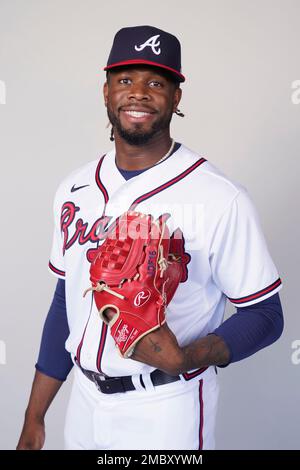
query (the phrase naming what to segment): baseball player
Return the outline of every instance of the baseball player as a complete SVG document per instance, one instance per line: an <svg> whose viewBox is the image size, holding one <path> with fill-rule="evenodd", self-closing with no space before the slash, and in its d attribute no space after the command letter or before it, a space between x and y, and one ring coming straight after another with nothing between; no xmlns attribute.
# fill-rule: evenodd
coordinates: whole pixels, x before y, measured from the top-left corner
<svg viewBox="0 0 300 470"><path fill-rule="evenodd" d="M44 445L45 435L44 417L49 406L73 366L75 374L65 425L65 449L211 449L215 447L214 432L218 394L217 369L247 357L277 340L283 330L283 317L278 293L281 281L268 251L254 206L246 190L231 180L200 155L170 137L170 124L173 114L184 117L178 108L185 78L181 71L180 42L172 34L151 26L122 28L115 36L106 67L107 78L104 87L104 100L111 126L111 139L115 144L111 150L68 176L59 187L54 201L54 236L49 268L58 279L55 295L45 323L34 381L18 449L40 449ZM160 234L168 232L167 242L161 239L152 250L152 239L142 244L140 262L150 279L152 272L159 273L160 283L154 283L158 296L159 320L150 318L146 329L141 330L140 323L150 316L152 306L145 308L142 315L135 314L152 293L144 287L141 271L134 262L135 251L118 239L112 242L112 228L124 220L124 214L132 219L146 216ZM94 269L102 270L97 279L107 279L126 264L126 256L130 259L135 277L124 276L118 284L98 282L92 284L93 295L83 295L94 275ZM170 295L170 285L177 275L168 271L175 261L180 268L178 283ZM236 313L223 322L225 305L227 298L237 309ZM115 262L104 266L108 253ZM147 256L152 254L155 260L152 264ZM134 290L136 285L141 286L137 295ZM139 326L131 319L138 316Z"/></svg>

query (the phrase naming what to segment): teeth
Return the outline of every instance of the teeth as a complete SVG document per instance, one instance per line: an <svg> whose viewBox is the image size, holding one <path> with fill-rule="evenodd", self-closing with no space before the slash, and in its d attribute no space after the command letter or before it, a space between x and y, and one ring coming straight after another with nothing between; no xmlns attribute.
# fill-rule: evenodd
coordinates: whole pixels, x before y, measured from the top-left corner
<svg viewBox="0 0 300 470"><path fill-rule="evenodd" d="M125 113L133 117L140 118L138 117L143 117L148 115L151 113L136 111L125 111Z"/></svg>

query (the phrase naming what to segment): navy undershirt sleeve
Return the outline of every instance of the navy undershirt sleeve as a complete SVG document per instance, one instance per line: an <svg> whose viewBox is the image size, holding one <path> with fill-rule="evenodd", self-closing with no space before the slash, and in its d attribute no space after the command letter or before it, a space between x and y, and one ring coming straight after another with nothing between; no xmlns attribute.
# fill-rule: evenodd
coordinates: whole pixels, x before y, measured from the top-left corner
<svg viewBox="0 0 300 470"><path fill-rule="evenodd" d="M44 326L38 359L35 367L39 371L49 376L62 381L66 380L67 377L73 366L70 354L65 348L65 342L69 335L69 329L66 311L65 288L65 280L58 279L52 303L49 310Z"/></svg>
<svg viewBox="0 0 300 470"><path fill-rule="evenodd" d="M269 298L256 304L241 308L237 308L237 312L220 325L213 333L223 338L230 351L230 359L227 365L241 360L252 355L261 349L275 342L281 335L283 330L284 322L282 309L279 294L277 293Z"/></svg>

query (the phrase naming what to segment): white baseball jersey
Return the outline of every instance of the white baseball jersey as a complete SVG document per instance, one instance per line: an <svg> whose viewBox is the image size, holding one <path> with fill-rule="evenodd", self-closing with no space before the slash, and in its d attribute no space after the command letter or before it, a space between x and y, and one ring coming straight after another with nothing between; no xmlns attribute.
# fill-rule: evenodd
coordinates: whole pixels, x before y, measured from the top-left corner
<svg viewBox="0 0 300 470"><path fill-rule="evenodd" d="M99 159L88 164L73 173L63 181L56 194L54 205L54 216L55 226L52 251L49 266L52 273L66 281L66 302L70 334L65 348L79 360L82 367L112 376L132 375L151 372L153 368L138 362L120 357L106 325L100 319L91 294L83 298L83 291L89 287L89 254L100 245L106 229L121 214L130 209L152 214L156 218L166 212L170 214L168 221L170 233L183 235L186 279L179 286L166 312L167 323L177 337L179 344L183 346L213 331L223 320L226 298L240 308L263 300L275 294L281 288L281 282L266 245L256 212L246 190L226 177L206 160L182 145L179 149L163 162L126 181L116 166L114 149ZM197 377L198 370L185 375L187 379Z"/></svg>

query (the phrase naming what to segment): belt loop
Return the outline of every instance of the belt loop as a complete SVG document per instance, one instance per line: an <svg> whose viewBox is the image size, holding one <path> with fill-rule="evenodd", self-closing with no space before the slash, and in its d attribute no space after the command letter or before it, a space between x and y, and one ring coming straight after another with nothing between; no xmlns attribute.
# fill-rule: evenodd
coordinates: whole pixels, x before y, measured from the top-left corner
<svg viewBox="0 0 300 470"><path fill-rule="evenodd" d="M132 382L134 386L137 391L146 391L146 390L142 385L140 379L141 375L133 375L131 376Z"/></svg>
<svg viewBox="0 0 300 470"><path fill-rule="evenodd" d="M151 375L148 373L146 374L141 374L143 381L145 385L145 389L148 391L153 390L155 390L155 388L151 379Z"/></svg>

